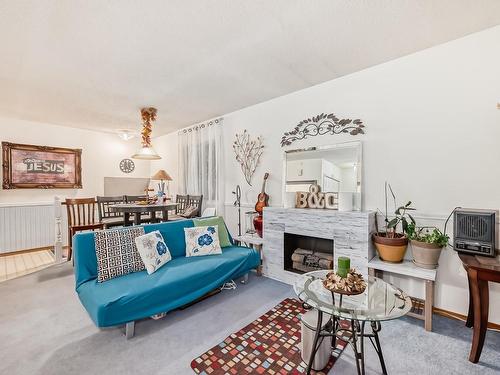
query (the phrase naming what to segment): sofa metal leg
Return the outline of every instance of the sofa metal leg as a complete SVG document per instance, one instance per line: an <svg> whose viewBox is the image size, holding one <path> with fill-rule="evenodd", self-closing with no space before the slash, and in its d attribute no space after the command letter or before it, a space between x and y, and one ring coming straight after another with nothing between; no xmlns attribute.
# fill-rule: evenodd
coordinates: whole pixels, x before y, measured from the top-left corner
<svg viewBox="0 0 500 375"><path fill-rule="evenodd" d="M127 340L131 339L134 336L135 332L135 321L130 322L126 323L125 328L125 335Z"/></svg>
<svg viewBox="0 0 500 375"><path fill-rule="evenodd" d="M243 279L241 281L242 284L247 284L249 279L249 273L246 273L243 277Z"/></svg>

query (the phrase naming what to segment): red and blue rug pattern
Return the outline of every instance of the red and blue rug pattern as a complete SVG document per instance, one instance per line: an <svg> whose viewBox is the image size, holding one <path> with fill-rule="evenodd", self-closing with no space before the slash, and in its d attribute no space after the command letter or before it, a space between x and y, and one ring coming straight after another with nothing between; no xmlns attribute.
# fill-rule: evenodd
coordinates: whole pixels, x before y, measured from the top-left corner
<svg viewBox="0 0 500 375"><path fill-rule="evenodd" d="M231 374L235 375L258 374L278 374L282 375L289 374L305 374L306 364L302 361L299 347L301 336L300 314L305 312L300 301L290 298L284 300L272 309L247 326L232 334L223 341L192 361L191 366L195 373L205 375ZM326 374L333 366L336 359L342 352L346 345L344 341L337 340L337 345L326 367L321 371L311 373L319 375Z"/></svg>

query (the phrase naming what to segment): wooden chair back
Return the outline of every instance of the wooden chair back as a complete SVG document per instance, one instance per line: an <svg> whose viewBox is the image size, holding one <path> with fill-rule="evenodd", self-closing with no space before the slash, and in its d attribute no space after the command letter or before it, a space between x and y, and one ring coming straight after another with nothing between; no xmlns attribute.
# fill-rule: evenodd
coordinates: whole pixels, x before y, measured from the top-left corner
<svg viewBox="0 0 500 375"><path fill-rule="evenodd" d="M66 199L65 204L67 209L68 225L69 227L78 226L78 227L97 224L99 221L97 220L95 215L97 202L95 198L78 198L74 199Z"/></svg>
<svg viewBox="0 0 500 375"><path fill-rule="evenodd" d="M176 195L176 203L178 204L176 208L176 214L179 214L184 212L188 204L188 195Z"/></svg>
<svg viewBox="0 0 500 375"><path fill-rule="evenodd" d="M194 195L188 195L188 205L190 205L196 207L197 207L197 212L195 216L199 217L200 215L201 217L201 212L203 199L203 195L196 196Z"/></svg>
<svg viewBox="0 0 500 375"><path fill-rule="evenodd" d="M98 211L99 221L105 218L118 218L123 216L123 214L115 211L111 211L109 207L114 204L125 203L125 196L112 196L108 197L104 196L97 196L96 198L98 207Z"/></svg>

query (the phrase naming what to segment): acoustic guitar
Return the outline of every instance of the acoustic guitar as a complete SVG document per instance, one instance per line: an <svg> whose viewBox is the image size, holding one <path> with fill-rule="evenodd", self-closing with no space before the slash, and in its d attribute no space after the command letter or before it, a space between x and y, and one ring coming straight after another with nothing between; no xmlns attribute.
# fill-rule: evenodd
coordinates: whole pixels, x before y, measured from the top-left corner
<svg viewBox="0 0 500 375"><path fill-rule="evenodd" d="M267 207L269 204L269 195L265 193L265 188L267 180L269 176L269 173L265 173L263 181L262 188L261 192L259 193L257 202L255 206L255 211L259 213L259 215L262 215L264 207Z"/></svg>

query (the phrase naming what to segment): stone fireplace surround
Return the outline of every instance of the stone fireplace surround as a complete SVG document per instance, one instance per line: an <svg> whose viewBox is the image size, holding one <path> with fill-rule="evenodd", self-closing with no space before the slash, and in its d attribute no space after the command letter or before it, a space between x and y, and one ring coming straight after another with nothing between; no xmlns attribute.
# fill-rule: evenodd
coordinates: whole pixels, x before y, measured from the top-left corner
<svg viewBox="0 0 500 375"><path fill-rule="evenodd" d="M375 250L371 240L371 235L375 230L375 211L364 211L340 212L336 210L318 209L307 209L268 207L264 208L263 250L263 275L290 284L294 283L299 274L284 270L284 234L287 233L333 240L334 244L333 254L335 267L339 256L348 256L351 260L351 267L355 268L366 278L368 274L368 261L374 257Z"/></svg>

